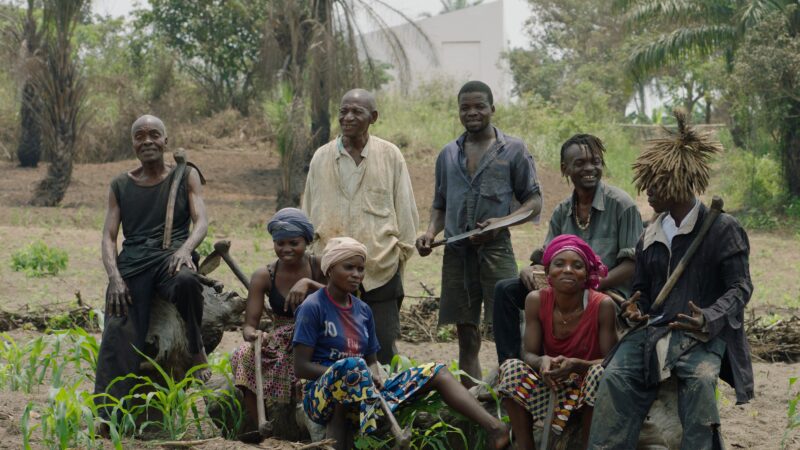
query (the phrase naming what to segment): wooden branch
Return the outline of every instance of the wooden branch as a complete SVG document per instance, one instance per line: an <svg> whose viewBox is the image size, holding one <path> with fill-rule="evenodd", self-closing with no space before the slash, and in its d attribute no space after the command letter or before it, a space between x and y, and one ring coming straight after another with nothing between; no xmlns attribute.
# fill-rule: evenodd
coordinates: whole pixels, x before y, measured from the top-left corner
<svg viewBox="0 0 800 450"><path fill-rule="evenodd" d="M180 447L187 448L204 444L210 442L221 441L225 440L221 437L215 437L213 438L202 439L196 440L190 440L184 441L180 440L170 441L159 441L151 442L145 445L152 446L175 447Z"/></svg>

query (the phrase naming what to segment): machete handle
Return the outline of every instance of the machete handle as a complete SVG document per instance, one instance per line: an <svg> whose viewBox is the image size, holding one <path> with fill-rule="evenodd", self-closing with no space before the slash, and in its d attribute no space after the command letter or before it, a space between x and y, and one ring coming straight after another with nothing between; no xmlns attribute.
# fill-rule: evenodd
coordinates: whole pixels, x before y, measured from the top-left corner
<svg viewBox="0 0 800 450"><path fill-rule="evenodd" d="M430 244L430 248L433 248L441 246L446 244L447 240L448 239L440 239L442 240L437 240L433 242Z"/></svg>

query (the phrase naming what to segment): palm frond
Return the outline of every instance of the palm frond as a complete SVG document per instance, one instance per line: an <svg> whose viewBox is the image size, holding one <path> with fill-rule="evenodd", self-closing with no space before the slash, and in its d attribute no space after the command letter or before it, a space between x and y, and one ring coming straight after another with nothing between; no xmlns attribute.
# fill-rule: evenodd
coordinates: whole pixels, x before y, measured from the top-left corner
<svg viewBox="0 0 800 450"><path fill-rule="evenodd" d="M703 2L699 2L683 0L651 0L632 4L626 7L625 21L630 24L637 24L641 25L656 21L661 21L668 20L672 22L678 21L685 22L687 18L694 18L703 13L705 8Z"/></svg>
<svg viewBox="0 0 800 450"><path fill-rule="evenodd" d="M788 3L794 3L794 2L783 0L749 0L738 15L737 20L740 28L745 29L750 28L759 23L771 13L784 10Z"/></svg>
<svg viewBox="0 0 800 450"><path fill-rule="evenodd" d="M627 63L628 69L638 73L645 73L652 72L673 63L679 62L688 56L694 55L705 56L712 54L718 51L726 51L739 37L739 31L736 27L728 25L702 25L693 27L680 28L660 36L655 40L635 48L629 57Z"/></svg>

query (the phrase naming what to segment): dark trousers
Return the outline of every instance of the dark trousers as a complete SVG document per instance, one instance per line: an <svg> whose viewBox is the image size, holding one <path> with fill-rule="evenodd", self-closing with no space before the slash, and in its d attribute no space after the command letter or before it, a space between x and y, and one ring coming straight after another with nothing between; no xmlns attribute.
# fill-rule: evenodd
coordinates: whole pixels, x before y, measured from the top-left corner
<svg viewBox="0 0 800 450"><path fill-rule="evenodd" d="M151 302L156 294L172 302L185 322L189 352L193 354L201 352L202 344L201 327L203 312L202 286L195 273L184 267L174 276L168 273L169 258L162 263L146 271L125 280L131 296L133 305L129 305L128 313L125 317L112 316L107 308L106 312L104 328L98 356L95 386L95 393L107 392L118 399L128 394L135 382L129 379L115 383L109 389L109 385L115 378L138 372L139 365L142 359L135 349L143 351L149 326Z"/></svg>
<svg viewBox="0 0 800 450"><path fill-rule="evenodd" d="M396 341L400 333L400 318L399 313L404 297L404 292L401 275L399 271L385 284L368 292L363 292L360 298L370 306L374 318L377 337L380 347L376 357L381 364L390 364L392 359L397 352Z"/></svg>
<svg viewBox="0 0 800 450"><path fill-rule="evenodd" d="M495 343L498 357L498 362L501 366L507 359L521 359L521 333L520 329L521 319L521 311L524 311L526 297L529 292L520 279L516 277L502 280L495 285L493 310Z"/></svg>

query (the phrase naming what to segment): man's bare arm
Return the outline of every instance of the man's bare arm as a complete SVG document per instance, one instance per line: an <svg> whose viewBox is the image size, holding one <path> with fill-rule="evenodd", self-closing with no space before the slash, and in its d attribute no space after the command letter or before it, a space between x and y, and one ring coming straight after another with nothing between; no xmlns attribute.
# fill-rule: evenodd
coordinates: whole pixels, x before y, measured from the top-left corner
<svg viewBox="0 0 800 450"><path fill-rule="evenodd" d="M428 256L432 251L431 245L435 238L435 236L443 230L445 226L445 211L437 208L431 208L430 221L429 227L425 233L417 239L416 244L418 253L423 257Z"/></svg>
<svg viewBox="0 0 800 450"><path fill-rule="evenodd" d="M198 173L195 169L190 169L188 179L188 192L190 213L193 224L192 230L190 235L181 247L174 253L170 262L170 272L177 273L183 265L194 271L196 269L191 257L192 252L203 240L206 236L208 228L208 222L206 210L202 194L202 184Z"/></svg>
<svg viewBox="0 0 800 450"><path fill-rule="evenodd" d="M616 266L609 270L607 277L600 280L599 290L604 290L621 286L629 283L633 277L635 269L635 264L633 260L626 258Z"/></svg>
<svg viewBox="0 0 800 450"><path fill-rule="evenodd" d="M109 281L106 309L113 315L122 316L127 314L128 305L132 304L132 300L127 286L120 273L117 266L117 239L121 222L121 214L119 205L113 191L109 191L109 197L101 244L101 251L103 263L107 273Z"/></svg>

